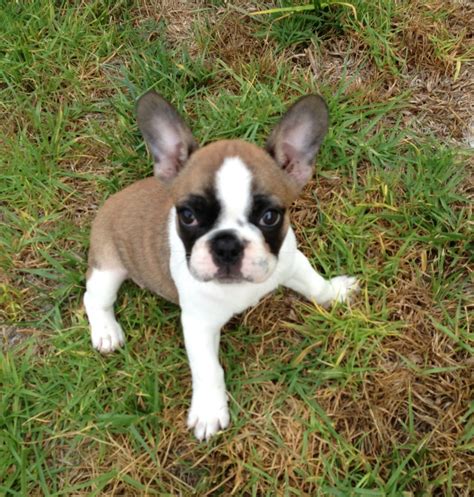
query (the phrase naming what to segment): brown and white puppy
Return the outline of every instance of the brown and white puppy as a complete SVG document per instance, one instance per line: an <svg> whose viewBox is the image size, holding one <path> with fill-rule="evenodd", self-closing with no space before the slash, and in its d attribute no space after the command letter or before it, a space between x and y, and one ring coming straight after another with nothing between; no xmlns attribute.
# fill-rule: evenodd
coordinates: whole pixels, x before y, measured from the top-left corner
<svg viewBox="0 0 474 497"><path fill-rule="evenodd" d="M90 323L93 346L105 354L124 344L124 335L114 316L113 307L120 284L128 278L179 305L186 349L192 373L193 391L188 423L198 439L208 438L228 425L229 417L223 370L219 363L218 354L221 327L234 315L257 303L263 296L280 285L286 286L323 305L348 299L349 294L357 289L356 278L343 276L325 280L311 266L308 260L298 249L289 221L288 209L312 174L313 160L327 131L329 114L322 97L312 95L299 99L287 112L269 137L265 150L240 140L217 141L199 149L189 129L173 107L155 92L151 91L140 98L137 105L139 126L153 155L155 176L137 182L111 197L99 211L92 228L87 285L84 302Z"/></svg>

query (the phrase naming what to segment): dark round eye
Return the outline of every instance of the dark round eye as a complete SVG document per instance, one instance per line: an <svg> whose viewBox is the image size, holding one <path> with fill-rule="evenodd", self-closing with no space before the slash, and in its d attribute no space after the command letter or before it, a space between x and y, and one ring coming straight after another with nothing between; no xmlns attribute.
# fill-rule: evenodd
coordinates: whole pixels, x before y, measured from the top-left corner
<svg viewBox="0 0 474 497"><path fill-rule="evenodd" d="M187 208L181 208L178 213L180 221L183 225L190 226L197 225L197 221L194 214L191 209Z"/></svg>
<svg viewBox="0 0 474 497"><path fill-rule="evenodd" d="M259 224L264 227L273 227L277 225L281 219L281 213L274 209L268 209L268 210L264 212L259 221Z"/></svg>

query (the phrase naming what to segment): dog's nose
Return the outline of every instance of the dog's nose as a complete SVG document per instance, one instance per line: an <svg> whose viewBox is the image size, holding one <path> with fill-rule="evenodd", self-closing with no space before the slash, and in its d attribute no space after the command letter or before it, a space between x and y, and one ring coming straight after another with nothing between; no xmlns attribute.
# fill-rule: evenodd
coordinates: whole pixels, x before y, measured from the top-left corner
<svg viewBox="0 0 474 497"><path fill-rule="evenodd" d="M244 247L242 243L232 231L221 231L213 237L210 243L211 251L214 261L219 266L236 264L242 256Z"/></svg>

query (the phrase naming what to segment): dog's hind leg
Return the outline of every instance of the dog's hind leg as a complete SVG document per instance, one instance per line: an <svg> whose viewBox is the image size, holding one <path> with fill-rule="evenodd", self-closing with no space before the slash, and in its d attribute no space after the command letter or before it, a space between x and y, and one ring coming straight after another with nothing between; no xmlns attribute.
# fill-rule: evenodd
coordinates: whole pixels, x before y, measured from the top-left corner
<svg viewBox="0 0 474 497"><path fill-rule="evenodd" d="M127 276L127 271L121 266L111 269L100 269L92 267L89 269L84 298L84 304L91 328L91 338L93 346L102 353L108 353L112 352L124 344L124 335L120 324L116 321L113 308L117 295L118 289Z"/></svg>

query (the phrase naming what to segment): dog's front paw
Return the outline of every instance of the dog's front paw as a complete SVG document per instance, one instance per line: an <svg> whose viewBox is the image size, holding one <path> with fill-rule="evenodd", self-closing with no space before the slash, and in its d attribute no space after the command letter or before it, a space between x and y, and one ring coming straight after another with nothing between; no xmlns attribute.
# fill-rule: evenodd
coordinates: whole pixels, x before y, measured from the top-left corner
<svg viewBox="0 0 474 497"><path fill-rule="evenodd" d="M100 320L100 323L95 323L91 328L91 338L93 346L95 349L104 354L110 353L122 346L123 346L125 341L124 334L120 325L114 318Z"/></svg>
<svg viewBox="0 0 474 497"><path fill-rule="evenodd" d="M225 391L223 393L193 395L192 404L188 416L187 425L189 429L194 429L194 434L199 441L207 440L219 431L227 428L230 419L227 404L227 399Z"/></svg>
<svg viewBox="0 0 474 497"><path fill-rule="evenodd" d="M332 288L333 292L332 302L344 302L349 303L354 295L358 293L360 289L357 279L353 277L343 275L337 277L331 278L329 282Z"/></svg>

